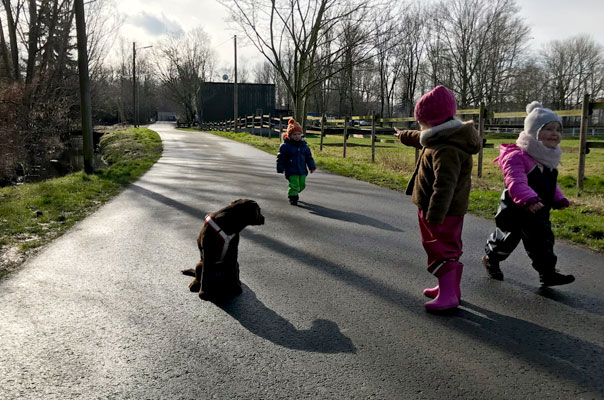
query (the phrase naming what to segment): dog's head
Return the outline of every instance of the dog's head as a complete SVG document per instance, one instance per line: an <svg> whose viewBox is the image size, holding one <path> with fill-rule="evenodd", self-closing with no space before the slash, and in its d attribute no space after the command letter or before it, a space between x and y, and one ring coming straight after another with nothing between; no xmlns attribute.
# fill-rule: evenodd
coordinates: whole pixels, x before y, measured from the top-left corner
<svg viewBox="0 0 604 400"><path fill-rule="evenodd" d="M258 205L256 201L248 199L239 199L230 203L229 206L236 210L240 214L241 218L247 222L247 225L264 225L264 216L262 215L260 206Z"/></svg>
<svg viewBox="0 0 604 400"><path fill-rule="evenodd" d="M262 215L260 207L256 201L248 199L239 199L232 202L227 206L213 214L214 217L234 225L231 225L237 232L249 225L264 225L264 216Z"/></svg>

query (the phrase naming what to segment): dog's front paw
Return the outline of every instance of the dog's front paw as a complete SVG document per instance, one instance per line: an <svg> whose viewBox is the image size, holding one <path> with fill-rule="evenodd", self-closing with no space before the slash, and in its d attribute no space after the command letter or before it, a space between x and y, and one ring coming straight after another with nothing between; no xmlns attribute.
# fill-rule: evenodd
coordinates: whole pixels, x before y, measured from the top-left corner
<svg viewBox="0 0 604 400"><path fill-rule="evenodd" d="M195 279L189 284L189 288L191 292L199 292L201 286L200 282L196 279Z"/></svg>
<svg viewBox="0 0 604 400"><path fill-rule="evenodd" d="M202 290L200 290L198 294L199 298L203 300L210 301L216 300L215 299L215 297Z"/></svg>

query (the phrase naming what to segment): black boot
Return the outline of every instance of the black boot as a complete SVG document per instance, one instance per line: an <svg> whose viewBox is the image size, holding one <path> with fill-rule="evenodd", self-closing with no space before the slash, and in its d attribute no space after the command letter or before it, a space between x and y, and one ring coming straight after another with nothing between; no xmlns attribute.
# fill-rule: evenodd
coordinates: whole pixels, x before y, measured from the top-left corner
<svg viewBox="0 0 604 400"><path fill-rule="evenodd" d="M564 285L572 283L575 279L573 275L564 275L554 270L546 273L540 273L540 281L543 286L551 286Z"/></svg>
<svg viewBox="0 0 604 400"><path fill-rule="evenodd" d="M295 196L288 196L290 204L293 205L297 205L297 204L299 197L298 195L293 195Z"/></svg>
<svg viewBox="0 0 604 400"><path fill-rule="evenodd" d="M504 279L503 274L499 266L499 262L494 260L491 260L488 255L484 255L482 259L482 262L490 278L501 281Z"/></svg>

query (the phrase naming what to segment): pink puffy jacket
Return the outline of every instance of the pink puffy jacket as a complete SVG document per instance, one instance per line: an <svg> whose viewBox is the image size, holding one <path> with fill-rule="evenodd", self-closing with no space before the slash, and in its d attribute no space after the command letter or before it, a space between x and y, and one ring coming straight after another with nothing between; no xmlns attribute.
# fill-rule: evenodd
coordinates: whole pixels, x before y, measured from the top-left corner
<svg viewBox="0 0 604 400"><path fill-rule="evenodd" d="M527 176L537 165L536 161L527 153L520 148L515 144L501 144L499 156L492 161L498 162L498 165L503 174L505 185L514 203L520 206L524 206L536 203L542 201L537 194L528 184L528 180ZM553 208L563 208L568 207L569 203L563 194L559 186L557 184L552 203Z"/></svg>

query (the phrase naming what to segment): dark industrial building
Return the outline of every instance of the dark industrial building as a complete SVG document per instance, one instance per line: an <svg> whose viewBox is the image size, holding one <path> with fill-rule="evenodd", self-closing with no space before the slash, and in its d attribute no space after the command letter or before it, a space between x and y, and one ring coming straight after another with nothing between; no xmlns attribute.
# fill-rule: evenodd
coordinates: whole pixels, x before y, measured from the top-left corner
<svg viewBox="0 0 604 400"><path fill-rule="evenodd" d="M208 82L202 84L198 93L199 109L199 118L201 122L214 122L219 121L232 120L234 116L234 83L220 83ZM274 115L275 111L275 84L262 84L238 83L238 113L239 117L255 114L269 114Z"/></svg>

